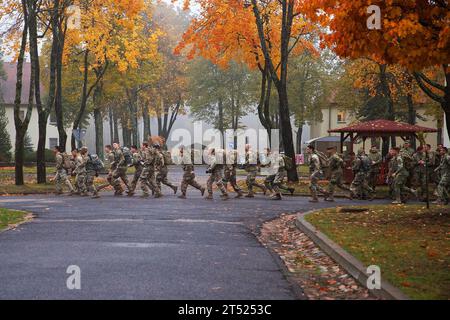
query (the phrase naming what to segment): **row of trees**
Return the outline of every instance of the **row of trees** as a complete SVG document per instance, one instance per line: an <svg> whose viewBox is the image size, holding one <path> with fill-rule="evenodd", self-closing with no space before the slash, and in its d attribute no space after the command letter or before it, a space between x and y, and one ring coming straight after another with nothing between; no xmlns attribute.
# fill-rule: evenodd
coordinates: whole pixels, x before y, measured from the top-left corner
<svg viewBox="0 0 450 320"><path fill-rule="evenodd" d="M306 54L314 56L318 50L328 47L339 57L354 60L344 67L361 70L360 79L351 80L352 89L359 89L355 98L360 98L358 94L365 94L366 98L361 100L363 116L369 118L374 112L373 108L382 99L382 113L386 119L395 119L394 105L402 99L409 108L408 121L414 122L415 114L413 110L416 88L420 88L429 98L439 103L450 125L450 98L449 79L450 44L449 10L447 1L418 1L414 2L317 0L282 0L276 1L236 0L230 1L207 0L198 2L200 13L192 22L179 47L178 51L187 50L189 57L201 56L220 66L227 67L232 60L246 64L249 68L259 70L261 74L261 87L258 113L262 124L269 130L273 127L270 111L272 87L275 87L278 101L277 112L283 147L287 155L295 158L291 124L293 100L288 93L292 87L288 82L294 77L313 77L309 72L310 65L304 62L296 73L294 60ZM370 31L367 26L367 8L375 4L381 8L382 29ZM295 92L301 109L308 105L307 97L301 85ZM298 180L296 169L292 169L288 174L290 180ZM321 103L320 95L313 98L311 102L318 107ZM296 119L299 125L303 123L305 114L300 112ZM325 78L333 72L332 68L323 70ZM345 81L346 76L334 75L338 81ZM192 4L190 0L182 2L187 8ZM327 86L322 86L316 93L323 93ZM365 67L372 69L364 75ZM369 59L371 66L365 65Z"/></svg>

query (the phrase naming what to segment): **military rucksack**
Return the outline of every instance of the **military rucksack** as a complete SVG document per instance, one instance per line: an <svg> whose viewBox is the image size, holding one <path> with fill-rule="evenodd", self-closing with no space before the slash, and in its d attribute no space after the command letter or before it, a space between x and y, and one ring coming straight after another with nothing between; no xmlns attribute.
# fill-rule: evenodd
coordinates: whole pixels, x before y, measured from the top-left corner
<svg viewBox="0 0 450 320"><path fill-rule="evenodd" d="M71 158L68 153L64 153L62 154L63 160L63 168L67 170L73 169L72 168L73 164L72 163Z"/></svg>
<svg viewBox="0 0 450 320"><path fill-rule="evenodd" d="M161 152L163 156L165 166L166 165L172 165L173 163L172 157L170 152L169 152L165 150L161 151Z"/></svg>
<svg viewBox="0 0 450 320"><path fill-rule="evenodd" d="M321 169L329 167L328 166L328 158L325 154L321 152L316 150L315 153L318 157L319 159L320 167Z"/></svg>
<svg viewBox="0 0 450 320"><path fill-rule="evenodd" d="M104 164L96 154L92 154L94 155L88 155L88 160L86 166L88 170L91 170L96 172L100 172L104 170Z"/></svg>
<svg viewBox="0 0 450 320"><path fill-rule="evenodd" d="M361 163L361 170L364 172L369 172L371 169L371 161L369 157L365 156L364 157L360 157Z"/></svg>
<svg viewBox="0 0 450 320"><path fill-rule="evenodd" d="M133 156L130 149L126 147L123 147L122 150L122 152L126 162L126 166L127 164L128 166L133 164Z"/></svg>

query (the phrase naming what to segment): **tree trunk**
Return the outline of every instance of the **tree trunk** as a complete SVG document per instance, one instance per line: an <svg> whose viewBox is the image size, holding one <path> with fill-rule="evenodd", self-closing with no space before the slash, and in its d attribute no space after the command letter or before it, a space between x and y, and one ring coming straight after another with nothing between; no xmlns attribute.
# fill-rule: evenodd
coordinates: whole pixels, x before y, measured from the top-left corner
<svg viewBox="0 0 450 320"><path fill-rule="evenodd" d="M95 90L93 98L94 98L94 116L95 134L95 138L96 152L100 159L103 159L104 155L104 147L103 134L104 136L103 129L103 119L99 104L99 98L101 94L101 86L97 86Z"/></svg>
<svg viewBox="0 0 450 320"><path fill-rule="evenodd" d="M37 184L46 184L46 163L45 155L46 135L48 115L48 110L43 108L41 98L40 89L40 67L38 51L37 17L37 13L38 9L36 1L28 1L29 27L29 41L30 53L31 73L33 74L34 82L34 98L38 112L38 124L39 134L37 151L36 155L37 165Z"/></svg>
<svg viewBox="0 0 450 320"><path fill-rule="evenodd" d="M113 109L113 114L112 112L113 117L114 131L114 135L112 143L116 142L119 143L120 141L119 134L118 123L118 119L115 111Z"/></svg>
<svg viewBox="0 0 450 320"><path fill-rule="evenodd" d="M411 94L409 94L407 95L408 115L408 123L412 125L415 125L416 123L416 112L414 106L413 98ZM415 137L411 137L411 147L414 149L416 149L416 139Z"/></svg>
<svg viewBox="0 0 450 320"><path fill-rule="evenodd" d="M62 100L62 82L63 54L65 42L65 30L63 30L63 19L61 19L60 0L54 0L54 6L51 20L52 30L52 52L51 59L50 82L50 91L49 95L51 95L50 99L50 103L54 104L54 108L56 119L59 138L59 144L62 149L66 151L67 136L64 124L64 120ZM52 77L56 77L56 79L52 79ZM53 67L56 70L52 70Z"/></svg>
<svg viewBox="0 0 450 320"><path fill-rule="evenodd" d="M143 140L147 140L151 135L151 124L147 106L144 106L143 109Z"/></svg>
<svg viewBox="0 0 450 320"><path fill-rule="evenodd" d="M73 124L73 130L75 131L80 129L80 125L87 105L88 93L88 59L89 51L86 49L84 53L83 72L83 84L81 100L81 104L79 112ZM72 135L71 140L71 145L72 149L76 149L77 147L76 140L74 136L75 135ZM81 142L80 140L80 144L81 146Z"/></svg>
<svg viewBox="0 0 450 320"><path fill-rule="evenodd" d="M298 128L297 135L297 152L298 154L302 154L302 142L303 126L301 123Z"/></svg>
<svg viewBox="0 0 450 320"><path fill-rule="evenodd" d="M114 122L113 116L113 112L111 106L109 109L109 120L110 138L110 143L112 146L114 139L114 126L113 122Z"/></svg>
<svg viewBox="0 0 450 320"><path fill-rule="evenodd" d="M218 130L220 131L221 135L221 142L222 148L225 148L224 135L224 114L223 101L220 99L218 102L218 113L219 111L218 118Z"/></svg>
<svg viewBox="0 0 450 320"><path fill-rule="evenodd" d="M17 74L15 95L14 108L14 123L16 132L15 151L15 184L19 186L24 184L23 166L24 164L24 139L31 116L34 92L33 89L34 84L33 73L30 76L30 86L29 103L25 119L20 119L20 114L21 98L23 86L23 66L28 34L28 12L25 0L22 0L22 5L24 16L24 28L22 33L22 37L20 49L17 62Z"/></svg>

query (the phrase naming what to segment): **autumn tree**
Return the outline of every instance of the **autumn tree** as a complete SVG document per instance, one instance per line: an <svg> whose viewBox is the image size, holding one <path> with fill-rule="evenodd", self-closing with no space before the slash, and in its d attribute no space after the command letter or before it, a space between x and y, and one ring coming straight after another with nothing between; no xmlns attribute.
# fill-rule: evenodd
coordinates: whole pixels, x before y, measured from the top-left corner
<svg viewBox="0 0 450 320"><path fill-rule="evenodd" d="M382 65L400 65L408 69L414 76L420 88L432 99L439 103L446 116L447 129L450 134L450 70L449 66L450 56L450 13L448 1L401 1L363 0L359 1L316 0L310 1L306 11L310 19L320 22L324 26L328 28L329 32L323 34L324 44L331 46L339 56L354 59L363 57L373 59ZM367 23L369 16L367 12L370 5L377 5L381 12L381 29L369 29ZM439 68L442 75L424 72L429 68Z"/></svg>
<svg viewBox="0 0 450 320"><path fill-rule="evenodd" d="M281 137L286 154L294 159L295 155L292 134L292 130L287 90L288 68L288 61L292 54L307 50L314 50L308 38L314 27L302 15L303 1L286 0L280 1L239 1L211 1L200 1L200 13L197 18L193 20L191 26L185 35L179 49L190 45L189 56L200 55L218 64L226 65L232 60L245 63L252 68L258 68L262 75L260 100L258 113L262 123L266 128L270 127L263 108L267 107L272 83L275 87L278 95ZM294 181L298 180L297 172L294 168L288 172L289 179ZM189 1L185 2L189 5Z"/></svg>

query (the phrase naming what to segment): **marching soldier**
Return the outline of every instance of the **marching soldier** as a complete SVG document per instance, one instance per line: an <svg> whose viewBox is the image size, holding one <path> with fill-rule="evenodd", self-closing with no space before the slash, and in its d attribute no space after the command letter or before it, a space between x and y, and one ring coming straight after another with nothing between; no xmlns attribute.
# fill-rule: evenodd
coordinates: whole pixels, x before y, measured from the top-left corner
<svg viewBox="0 0 450 320"><path fill-rule="evenodd" d="M440 150L440 154L441 162L439 166L436 170L440 171L440 180L437 189L437 193L438 199L433 203L441 205L443 204L447 205L449 202L449 196L448 189L450 186L450 156L446 147L442 147Z"/></svg>
<svg viewBox="0 0 450 320"><path fill-rule="evenodd" d="M245 169L247 172L247 177L246 182L248 190L247 198L254 198L254 194L253 187L257 187L261 189L265 195L267 191L265 186L256 182L256 179L258 171L258 155L252 152L251 147L248 143L245 147Z"/></svg>
<svg viewBox="0 0 450 320"><path fill-rule="evenodd" d="M87 176L86 165L88 160L87 153L88 151L86 147L82 147L84 148L81 148L80 152L76 159L76 166L75 171L76 177L75 179L78 191L81 196L87 196L86 178Z"/></svg>
<svg viewBox="0 0 450 320"><path fill-rule="evenodd" d="M171 188L174 192L175 195L178 191L178 187L172 184L168 179L168 164L165 157L160 145L159 144L155 144L154 146L158 155L160 163L159 171L158 169L156 179L159 189L161 189L161 184L163 184Z"/></svg>
<svg viewBox="0 0 450 320"><path fill-rule="evenodd" d="M330 181L328 189L328 195L329 196L325 197L325 201L334 202L334 197L336 186L345 191L350 191L350 188L344 185L343 180L343 175L344 161L337 153L336 147L331 147L327 149L329 159L330 177Z"/></svg>
<svg viewBox="0 0 450 320"><path fill-rule="evenodd" d="M203 198L205 192L205 188L200 185L195 179L194 167L192 159L192 155L188 155L185 151L184 147L181 147L180 150L181 163L183 171L183 176L181 186L181 190L182 194L178 197L181 199L186 199L186 195L188 186L191 186L199 190Z"/></svg>
<svg viewBox="0 0 450 320"><path fill-rule="evenodd" d="M417 198L417 192L414 190L406 187L406 183L409 176L409 172L405 167L403 158L400 154L400 149L396 147L390 150L392 165L391 163L392 172L390 173L393 179L393 185L395 201L394 200L393 204L402 204L402 195L405 191L410 193Z"/></svg>
<svg viewBox="0 0 450 320"><path fill-rule="evenodd" d="M132 197L135 193L137 185L138 182L143 170L143 165L141 152L138 150L137 146L133 145L130 149L131 152L133 157L132 162L133 163L128 166L135 168L135 172L132 180L130 184L130 189L128 192L128 196Z"/></svg>
<svg viewBox="0 0 450 320"><path fill-rule="evenodd" d="M369 200L373 200L375 195L373 190L368 184L368 175L371 168L371 164L370 160L365 153L363 149L360 149L352 165L352 169L355 175L350 188L352 198L357 197L363 199L369 195Z"/></svg>
<svg viewBox="0 0 450 320"><path fill-rule="evenodd" d="M207 181L207 185L208 195L205 199L209 200L213 199L213 184L215 183L221 192L222 193L221 198L226 201L229 197L223 183L223 156L222 151L216 152L216 148L211 148L209 152L209 166L207 171L210 175Z"/></svg>
<svg viewBox="0 0 450 320"><path fill-rule="evenodd" d="M323 188L319 186L319 180L323 177L323 173L319 157L315 151L315 147L311 145L306 148L306 152L310 155L309 169L310 173L310 189L312 198L310 202L316 203L319 201L318 197L318 193L322 193L326 197L328 196L328 192L323 189Z"/></svg>
<svg viewBox="0 0 450 320"><path fill-rule="evenodd" d="M273 200L282 200L282 195L281 190L285 190L289 192L293 195L295 191L295 188L290 188L283 184L284 180L287 175L285 158L284 155L276 153L272 153L268 147L266 150L267 163L263 166L269 166L270 174L266 178L264 184L265 186L272 194L270 198Z"/></svg>
<svg viewBox="0 0 450 320"><path fill-rule="evenodd" d="M417 150L417 152L413 155L414 167L413 171L414 175L414 179L416 183L420 189L420 193L418 193L419 197L421 201L426 201L427 173L428 168L428 175L430 174L430 164L427 159L427 154L424 147L420 146Z"/></svg>
<svg viewBox="0 0 450 320"><path fill-rule="evenodd" d="M112 177L113 181L117 184L117 183L120 184L121 179L127 188L129 192L129 189L130 191L128 176L127 178L127 171L128 165L126 160L119 143L118 144L117 142L113 144L113 148L114 160L115 169L112 173ZM121 186L120 189L118 187L117 189L122 191L117 193L117 195L122 195L123 191L123 190Z"/></svg>
<svg viewBox="0 0 450 320"><path fill-rule="evenodd" d="M93 156L89 155L87 155L86 170L86 186L87 192L91 192L92 194L92 198L95 199L100 198L99 194L94 182L96 177L98 177L98 172L95 166ZM101 162L102 166L103 168L103 162L102 164ZM95 159L99 160L98 158ZM86 150L87 152L87 147Z"/></svg>
<svg viewBox="0 0 450 320"><path fill-rule="evenodd" d="M106 155L106 159L109 165L109 168L107 178L107 183L96 188L98 192L103 189L108 187L111 186L115 189L115 195L124 191L120 191L121 189L120 183L118 184L113 181L113 172L115 171L116 167L115 163L114 162L114 155L112 151L112 146L110 145L106 145L104 149Z"/></svg>
<svg viewBox="0 0 450 320"><path fill-rule="evenodd" d="M68 157L68 155L62 154L60 146L55 146L54 150L56 162L56 174L54 178L56 190L56 194L59 195L63 194L63 185L65 184L69 189L71 195L75 194L75 191L69 178L68 179L67 170L71 168L67 168L66 161L65 157Z"/></svg>
<svg viewBox="0 0 450 320"><path fill-rule="evenodd" d="M243 196L243 192L241 188L238 186L237 181L237 171L236 173L237 168L238 154L236 150L232 150L227 153L227 162L224 167L224 178L223 180L225 189L227 189L227 186L229 182L236 193L237 194L236 198L240 198Z"/></svg>
<svg viewBox="0 0 450 320"><path fill-rule="evenodd" d="M368 156L371 162L371 167L369 173L369 185L373 190L375 192L378 180L378 178L380 174L382 161L382 156L380 152L378 150L376 146L372 146L370 150L370 152Z"/></svg>
<svg viewBox="0 0 450 320"><path fill-rule="evenodd" d="M142 148L142 153L143 169L139 180L143 193L142 197L150 197L150 189L154 194L156 199L162 197L161 191L158 187L156 180L156 168L155 168L158 156L158 154L154 148L150 148L146 142Z"/></svg>

